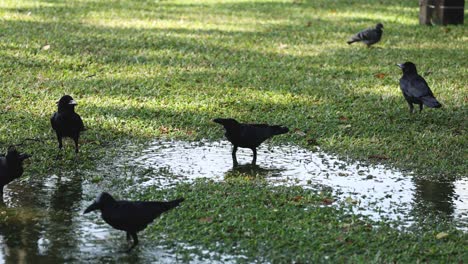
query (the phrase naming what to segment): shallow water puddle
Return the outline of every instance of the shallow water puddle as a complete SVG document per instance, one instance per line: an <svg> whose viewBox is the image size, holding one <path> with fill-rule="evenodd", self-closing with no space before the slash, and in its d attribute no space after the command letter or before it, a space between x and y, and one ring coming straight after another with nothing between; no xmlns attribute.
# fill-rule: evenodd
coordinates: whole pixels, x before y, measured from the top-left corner
<svg viewBox="0 0 468 264"><path fill-rule="evenodd" d="M364 214L378 220L401 219L403 225L408 225L419 216L425 217L432 215L453 219L460 229L468 230L468 180L437 182L420 180L408 173L387 169L382 166L370 166L359 163L348 163L321 152L313 152L294 146L263 146L259 148L257 166L243 165L232 168L231 145L228 141L210 142L157 141L142 151L140 146L124 146L112 160L104 160L92 171L43 177L30 176L30 180L25 182L16 181L6 187L4 205L0 205L0 217L5 213L9 217L0 228L0 263L51 263L74 262L99 263L106 262L143 263L175 263L186 257L176 255L148 237L148 233L140 232L140 245L130 254L122 253L127 247L124 232L114 230L103 221L98 213L83 215L84 210L99 192L106 190L120 198L131 199L132 192L155 185L159 188L169 188L180 182L190 182L197 178L208 178L221 181L227 177L236 177L240 174L264 178L273 184L282 185L299 185L309 188L330 190L338 200L332 204L342 203L349 204L354 212ZM205 257L198 262L221 263L236 262L244 257L227 255L199 250ZM249 163L252 158L251 150L239 149L238 160L241 164ZM197 263L198 256L192 254L192 263ZM182 245L191 249L192 245Z"/></svg>
<svg viewBox="0 0 468 264"><path fill-rule="evenodd" d="M136 159L136 164L145 168L167 173L178 177L169 177L151 178L141 182L142 186L154 185L161 186L170 186L182 181L192 180L196 178L211 178L217 180L221 180L237 173L264 177L273 184L288 185L301 185L307 188L320 188L329 187L335 196L342 202L350 204L354 212L370 216L376 220L401 220L404 225L410 224L416 217L432 215L452 218L462 228L466 229L468 225L468 180L437 182L418 179L409 173L388 169L383 166L371 166L361 163L349 163L319 151L313 152L294 146L272 146L262 145L258 151L257 166L248 165L252 158L252 151L248 149L240 149L237 154L239 164L247 164L232 168L231 145L228 141L213 142L156 141L142 153L142 156Z"/></svg>
<svg viewBox="0 0 468 264"><path fill-rule="evenodd" d="M103 188L119 197L118 189L108 188L113 183L96 184L82 180L84 175L52 175L44 179L32 179L28 182L15 182L7 186L5 194L4 204L0 206L0 214L8 215L7 220L0 227L0 263L112 263L174 263L180 261L181 257L148 238L144 231L139 233L140 245L130 253L123 252L130 246L126 242L124 232L113 229L102 220L99 213L83 215L83 211ZM209 255L212 263L226 263L240 256L221 255L213 252L203 251L204 256ZM113 162L109 162L99 168L110 173L121 172L118 168L114 171L109 170ZM197 260L198 256L192 255L192 263L204 263ZM100 174L99 170L89 174Z"/></svg>

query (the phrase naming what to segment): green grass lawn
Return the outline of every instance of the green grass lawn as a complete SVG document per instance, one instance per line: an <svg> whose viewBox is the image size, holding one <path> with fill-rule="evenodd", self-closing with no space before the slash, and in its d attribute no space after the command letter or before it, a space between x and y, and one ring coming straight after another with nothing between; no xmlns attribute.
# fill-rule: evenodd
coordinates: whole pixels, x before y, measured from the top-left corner
<svg viewBox="0 0 468 264"><path fill-rule="evenodd" d="M304 145L315 141L325 150L353 158L365 160L374 155L387 157L390 164L443 178L466 174L467 80L468 71L466 26L434 27L418 26L418 7L410 1L381 1L377 4L366 1L325 1L294 1L223 2L211 1L190 2L160 1L3 1L1 5L0 44L0 70L2 95L0 99L0 141L3 146L36 136L53 137L48 120L55 107L54 102L65 93L71 94L80 104L77 109L90 129L84 141L112 141L116 138L133 138L146 139L162 136L196 139L205 138L217 139L221 137L220 129L210 120L215 117L228 116L247 122L279 123L306 132L306 137L293 133L278 140ZM422 114L411 115L399 89L400 69L394 64L406 61L414 61L437 97L444 105L443 109L425 109ZM379 20L385 25L383 41L371 49L358 45L348 46L344 40L359 30L374 25ZM92 150L97 146L85 144L84 150Z"/></svg>
<svg viewBox="0 0 468 264"><path fill-rule="evenodd" d="M319 145L322 150L353 159L385 163L436 179L467 177L467 123L468 36L466 26L431 27L418 25L418 1L363 0L341 1L332 0L290 1L150 1L140 0L102 1L92 0L58 1L27 1L5 0L0 2L0 146L2 150L27 138L48 139L43 142L29 141L22 149L35 155L25 174L44 174L52 168L57 145L48 120L56 107L55 102L64 94L71 94L78 102L77 110L89 129L82 138L81 168L90 167L108 145L117 146L128 140L141 143L157 137L197 140L204 138L215 140L222 138L222 129L210 120L216 117L233 117L241 121L274 123L288 126L293 132L273 140L279 143L292 143L309 148ZM374 248L395 248L395 251L365 253L359 257L360 251L331 243L329 247L338 249L333 260L344 261L337 255L345 253L353 261L374 260L378 262L431 260L454 262L466 256L466 235L460 234L446 240L434 240L434 231L424 231L423 235L400 234L397 230L383 228L359 238L362 245L371 240ZM399 88L400 69L395 65L406 61L413 61L444 107L440 109L426 109L421 113L410 114ZM385 25L382 41L369 50L358 43L348 46L345 42L350 35L381 22ZM305 248L317 249L314 244L296 245L299 256L287 259L303 261L309 257L324 261L325 254L318 256L306 254ZM262 250L273 249L272 255L264 254L266 260L286 261L277 258L282 251L268 244ZM224 186L215 184L208 187L197 186L207 194ZM252 193L255 189L240 184L237 189ZM311 230L293 230L300 238ZM218 229L214 228L212 239L220 239ZM337 226L332 225L319 231L327 232ZM302 215L297 209L292 208L294 216ZM202 234L191 234L190 238L199 238ZM444 253L438 257L438 244ZM64 147L71 154L71 143ZM396 239L389 244L381 239ZM244 248L252 247L248 239ZM413 242L419 247L408 249ZM327 236L318 238L322 243Z"/></svg>

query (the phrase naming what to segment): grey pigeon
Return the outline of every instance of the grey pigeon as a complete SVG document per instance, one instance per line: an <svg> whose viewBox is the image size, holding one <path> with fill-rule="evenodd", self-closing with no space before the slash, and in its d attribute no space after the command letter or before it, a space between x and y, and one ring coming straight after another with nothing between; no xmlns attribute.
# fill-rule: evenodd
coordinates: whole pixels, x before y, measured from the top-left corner
<svg viewBox="0 0 468 264"><path fill-rule="evenodd" d="M349 44L351 44L355 42L362 42L368 46L366 47L369 47L374 44L380 41L382 36L383 31L381 30L384 28L383 24L379 23L374 27L376 28L370 28L363 30L351 37L352 38L346 42Z"/></svg>
<svg viewBox="0 0 468 264"><path fill-rule="evenodd" d="M403 70L403 75L400 80L400 87L403 94L409 106L410 113L414 113L414 109L413 104L419 104L420 113L423 108L423 104L431 108L440 108L442 105L437 101L427 83L424 78L420 76L417 72L416 65L411 62L406 62L402 64L396 64Z"/></svg>

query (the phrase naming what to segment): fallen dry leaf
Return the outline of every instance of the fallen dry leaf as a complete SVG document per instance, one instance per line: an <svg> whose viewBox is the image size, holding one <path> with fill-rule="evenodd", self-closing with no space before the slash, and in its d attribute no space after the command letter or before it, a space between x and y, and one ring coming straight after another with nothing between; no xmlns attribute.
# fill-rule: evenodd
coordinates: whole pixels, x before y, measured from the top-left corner
<svg viewBox="0 0 468 264"><path fill-rule="evenodd" d="M48 44L44 46L43 45L42 50L49 50L51 46Z"/></svg>
<svg viewBox="0 0 468 264"><path fill-rule="evenodd" d="M335 200L328 198L326 198L322 200L322 203L326 205L329 205L333 203L334 201Z"/></svg>
<svg viewBox="0 0 468 264"><path fill-rule="evenodd" d="M166 127L163 126L159 128L159 131L163 134L168 134L170 131L170 129Z"/></svg>
<svg viewBox="0 0 468 264"><path fill-rule="evenodd" d="M294 128L294 133L297 135L302 136L306 136L306 133L297 128L295 130Z"/></svg>
<svg viewBox="0 0 468 264"><path fill-rule="evenodd" d="M209 223L213 222L213 218L211 217L206 217L204 218L200 218L199 221L201 223Z"/></svg>
<svg viewBox="0 0 468 264"><path fill-rule="evenodd" d="M350 120L348 118L344 116L340 116L339 119L341 121L345 121Z"/></svg>
<svg viewBox="0 0 468 264"><path fill-rule="evenodd" d="M383 73L382 73L378 73L374 75L376 78L382 79L387 75Z"/></svg>
<svg viewBox="0 0 468 264"><path fill-rule="evenodd" d="M292 199L297 202L303 199L303 197L301 196L296 196Z"/></svg>
<svg viewBox="0 0 468 264"><path fill-rule="evenodd" d="M445 232L441 232L437 234L436 237L437 239L441 239L445 238L449 236L449 234Z"/></svg>

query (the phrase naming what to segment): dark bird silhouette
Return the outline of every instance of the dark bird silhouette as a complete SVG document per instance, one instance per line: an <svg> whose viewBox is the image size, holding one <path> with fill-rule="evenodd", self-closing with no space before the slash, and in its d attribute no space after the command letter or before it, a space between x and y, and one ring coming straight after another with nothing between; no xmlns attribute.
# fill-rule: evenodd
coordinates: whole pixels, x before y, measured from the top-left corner
<svg viewBox="0 0 468 264"><path fill-rule="evenodd" d="M374 44L380 41L382 36L383 31L381 30L384 28L383 24L379 23L374 27L376 28L369 28L361 31L351 37L346 43L351 44L355 42L362 42L368 46L366 47L369 47Z"/></svg>
<svg viewBox="0 0 468 264"><path fill-rule="evenodd" d="M289 128L276 125L258 124L243 124L238 122L234 119L230 118L227 119L219 118L212 120L215 122L223 125L226 131L225 134L226 137L233 145L232 155L234 166L238 165L236 154L238 147L245 148L250 148L253 152L253 157L252 164L256 165L257 153L256 148L263 142L268 139L275 135L283 134L288 132Z"/></svg>
<svg viewBox="0 0 468 264"><path fill-rule="evenodd" d="M403 94L409 106L410 113L414 113L414 109L413 104L419 104L420 113L423 108L423 104L429 107L434 108L440 108L442 105L437 101L427 83L424 78L420 76L417 72L416 65L411 62L406 62L402 64L396 64L403 70L403 75L400 80L400 87Z"/></svg>
<svg viewBox="0 0 468 264"><path fill-rule="evenodd" d="M133 239L133 244L128 251L134 248L138 243L137 231L138 232L144 229L156 218L167 211L178 206L185 199L182 198L167 202L147 201L116 201L110 194L103 192L98 197L95 202L88 207L84 212L85 214L95 210L100 210L103 220L114 228L120 230L125 231L127 236L127 240L129 240L131 235Z"/></svg>
<svg viewBox="0 0 468 264"><path fill-rule="evenodd" d="M80 136L80 132L85 130L83 122L80 116L76 113L74 108L77 104L75 100L69 95L63 95L57 103L58 107L58 111L54 113L51 119L51 124L56 133L59 145L59 149L62 149L62 137L69 137L73 139L75 144L75 152L78 153L79 152L78 141Z"/></svg>
<svg viewBox="0 0 468 264"><path fill-rule="evenodd" d="M10 147L7 152L6 156L1 156L0 159L0 201L3 196L3 189L5 185L6 185L15 179L19 178L23 173L23 161L31 156L27 154L22 154L18 152L14 147Z"/></svg>

